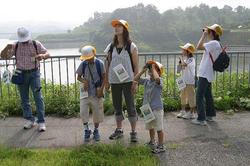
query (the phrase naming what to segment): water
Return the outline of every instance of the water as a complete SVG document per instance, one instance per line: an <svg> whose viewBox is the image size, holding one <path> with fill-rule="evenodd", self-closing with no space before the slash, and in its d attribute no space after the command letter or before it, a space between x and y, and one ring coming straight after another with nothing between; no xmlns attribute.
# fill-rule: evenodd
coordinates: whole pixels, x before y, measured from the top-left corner
<svg viewBox="0 0 250 166"><path fill-rule="evenodd" d="M45 66L42 62L41 64L41 68L40 69L42 78L46 78L47 81L52 81L56 83L60 83L61 82L62 84L73 83L76 81L75 74L75 72L77 68L81 62L78 57L74 59L70 59L66 60L65 58L60 58L60 64L58 58L54 59L53 58L53 63L51 63L50 59L46 61ZM140 63L140 68L144 65L146 61L153 58L158 61L162 60L161 61L164 66L169 73L174 71L176 66L178 62L178 56L170 55L168 56L146 56L148 57L141 56L139 61ZM239 54L237 60L237 55L234 55L231 60L232 62L231 68L233 72L238 70L239 73L244 72L242 71L248 72L249 72L249 70L250 54L245 54L245 59L243 54ZM66 48L64 49L48 49L48 50L52 57L55 56L79 55L78 48ZM2 50L8 43L12 43L15 42L7 39L0 39L0 50ZM6 61L0 61L0 74L2 75L3 71L6 70ZM198 65L201 59L201 56L198 56L197 59ZM7 61L7 64L13 64L13 61ZM12 72L13 68L14 67L10 66L8 67Z"/></svg>

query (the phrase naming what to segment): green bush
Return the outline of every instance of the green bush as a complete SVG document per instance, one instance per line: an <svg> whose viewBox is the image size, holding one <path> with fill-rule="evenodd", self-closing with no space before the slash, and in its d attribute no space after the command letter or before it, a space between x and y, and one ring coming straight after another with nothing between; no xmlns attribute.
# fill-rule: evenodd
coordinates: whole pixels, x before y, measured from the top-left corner
<svg viewBox="0 0 250 166"><path fill-rule="evenodd" d="M214 99L214 103L215 109L220 110L230 110L228 109L232 108L233 98L228 96L224 96L222 97L218 97Z"/></svg>
<svg viewBox="0 0 250 166"><path fill-rule="evenodd" d="M248 73L238 75L232 74L231 84L229 84L229 74L221 74L217 76L217 83L216 80L213 84L214 103L217 110L242 109L249 110L250 90L249 86L246 80L248 80ZM45 103L46 115L50 114L55 114L60 116L64 116L68 117L75 116L80 113L79 98L79 83L75 84L68 85L54 85L50 82L46 83L46 89L45 86L45 82L42 80L42 90L44 98ZM22 111L19 96L17 92L17 88L13 85L7 85L2 83L2 90L1 92L3 97L0 97L0 117L22 115ZM168 75L164 74L163 79L164 83L162 97L163 97L164 111L175 111L181 108L179 93L175 84L173 72ZM114 114L114 110L110 93L106 93L104 103L104 111L106 115L110 115ZM139 85L139 89L135 96L135 104L137 112L140 114L140 108L143 102L143 97L144 87ZM32 94L30 94L32 109L35 110L35 106ZM126 109L124 102L123 104L123 109Z"/></svg>
<svg viewBox="0 0 250 166"><path fill-rule="evenodd" d="M164 98L163 102L164 104L164 110L165 112L169 111L173 111L180 110L181 106L181 104L180 99L168 98Z"/></svg>

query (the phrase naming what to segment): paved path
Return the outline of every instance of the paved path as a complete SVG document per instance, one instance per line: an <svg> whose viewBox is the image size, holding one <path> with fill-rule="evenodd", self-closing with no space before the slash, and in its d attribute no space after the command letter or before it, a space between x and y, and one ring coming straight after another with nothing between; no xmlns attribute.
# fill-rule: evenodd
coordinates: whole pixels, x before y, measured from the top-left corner
<svg viewBox="0 0 250 166"><path fill-rule="evenodd" d="M208 166L212 165L219 166L250 166L250 112L244 112L231 115L226 115L220 112L216 118L216 122L209 123L208 126L197 126L192 124L187 120L174 118L176 113L168 113L165 117L166 146L168 150L166 153L158 155L161 161L161 165L188 166ZM29 130L22 130L23 118L15 118L11 117L4 120L0 120L0 143L8 146L15 147L41 148L64 147L73 147L83 144L82 137L82 129L81 120L78 118L73 118L67 119L61 118L47 117L47 131L43 133L39 133L36 128ZM109 140L108 137L115 128L114 117L112 116L108 116L100 128L102 143L113 143L114 141ZM139 119L137 130L138 130L139 144L142 144L148 141L148 134L144 127L143 120ZM124 122L125 137L119 141L129 146L129 123L127 119Z"/></svg>

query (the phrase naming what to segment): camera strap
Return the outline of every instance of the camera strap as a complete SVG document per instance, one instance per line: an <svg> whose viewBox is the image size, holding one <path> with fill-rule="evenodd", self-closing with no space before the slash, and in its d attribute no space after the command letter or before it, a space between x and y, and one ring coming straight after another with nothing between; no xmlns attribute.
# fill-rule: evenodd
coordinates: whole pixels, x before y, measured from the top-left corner
<svg viewBox="0 0 250 166"><path fill-rule="evenodd" d="M95 85L95 84L92 72L89 66L89 64L87 64L91 78L93 84Z"/></svg>

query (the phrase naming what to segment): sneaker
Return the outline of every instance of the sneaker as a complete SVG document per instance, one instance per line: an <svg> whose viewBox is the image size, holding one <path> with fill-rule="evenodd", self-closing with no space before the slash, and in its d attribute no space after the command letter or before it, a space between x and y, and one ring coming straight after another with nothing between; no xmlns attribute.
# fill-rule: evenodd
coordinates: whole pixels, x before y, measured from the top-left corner
<svg viewBox="0 0 250 166"><path fill-rule="evenodd" d="M43 132L47 130L46 129L45 123L39 123L39 130L38 128L39 132Z"/></svg>
<svg viewBox="0 0 250 166"><path fill-rule="evenodd" d="M195 118L194 114L190 112L186 112L184 116L182 117L185 119L194 119Z"/></svg>
<svg viewBox="0 0 250 166"><path fill-rule="evenodd" d="M84 140L85 142L89 142L90 141L90 137L92 132L91 130L84 130Z"/></svg>
<svg viewBox="0 0 250 166"><path fill-rule="evenodd" d="M133 142L137 142L138 141L137 136L137 132L134 131L130 133L130 141Z"/></svg>
<svg viewBox="0 0 250 166"><path fill-rule="evenodd" d="M156 147L157 146L155 141L150 140L150 141L146 143L144 144L152 149L155 149Z"/></svg>
<svg viewBox="0 0 250 166"><path fill-rule="evenodd" d="M210 116L206 116L206 121L210 122L214 122L214 119Z"/></svg>
<svg viewBox="0 0 250 166"><path fill-rule="evenodd" d="M33 128L36 124L36 122L34 121L26 120L26 121L23 128L25 129L29 129Z"/></svg>
<svg viewBox="0 0 250 166"><path fill-rule="evenodd" d="M202 121L195 119L190 122L193 124L205 126L207 125L206 121Z"/></svg>
<svg viewBox="0 0 250 166"><path fill-rule="evenodd" d="M113 140L118 139L122 137L123 137L123 130L121 129L117 129L114 131L115 132L111 134L109 138L109 139Z"/></svg>
<svg viewBox="0 0 250 166"><path fill-rule="evenodd" d="M100 141L100 137L99 130L98 129L94 129L93 135L93 139L96 141Z"/></svg>
<svg viewBox="0 0 250 166"><path fill-rule="evenodd" d="M151 151L153 152L151 153L157 154L162 153L166 151L166 149L164 145L159 145Z"/></svg>
<svg viewBox="0 0 250 166"><path fill-rule="evenodd" d="M177 118L183 118L184 114L185 116L186 111L182 110L181 110L179 114L177 114Z"/></svg>

